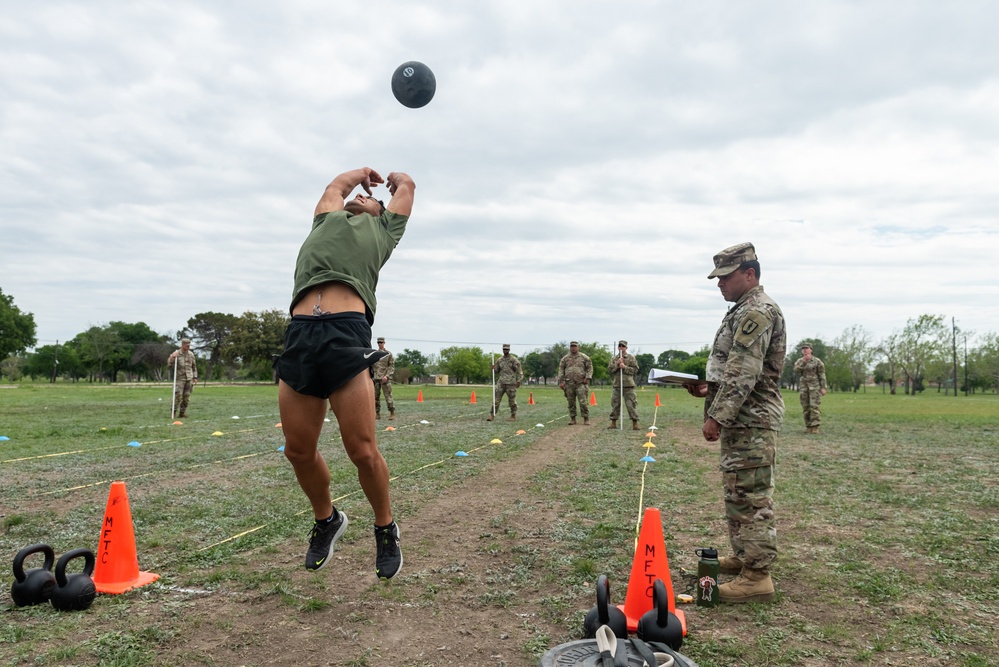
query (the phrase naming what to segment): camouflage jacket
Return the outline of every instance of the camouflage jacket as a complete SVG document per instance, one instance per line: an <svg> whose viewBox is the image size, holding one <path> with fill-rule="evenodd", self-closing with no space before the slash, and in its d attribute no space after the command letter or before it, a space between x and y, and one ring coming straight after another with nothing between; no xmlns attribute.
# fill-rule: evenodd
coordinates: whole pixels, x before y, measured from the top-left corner
<svg viewBox="0 0 999 667"><path fill-rule="evenodd" d="M373 376L374 380L380 381L383 377L387 376L390 382L394 379L395 365L394 355L386 350L388 353L373 364Z"/></svg>
<svg viewBox="0 0 999 667"><path fill-rule="evenodd" d="M593 370L591 359L585 354L578 352L575 354L569 353L562 357L559 363L559 368L557 378L557 383L573 383L578 384L584 381L588 381L592 378Z"/></svg>
<svg viewBox="0 0 999 667"><path fill-rule="evenodd" d="M800 385L814 390L827 388L826 378L824 364L821 360L814 356L810 360L806 362L804 358L798 359L794 365L794 371L801 376Z"/></svg>
<svg viewBox="0 0 999 667"><path fill-rule="evenodd" d="M496 361L494 365L496 373L496 379L499 384L516 384L522 381L523 375L521 363L515 355L511 354L499 357Z"/></svg>
<svg viewBox="0 0 999 667"><path fill-rule="evenodd" d="M632 354L624 353L624 369L618 368L618 361L621 357L619 355L611 359L608 365L608 372L612 380L612 387L621 387L623 378L623 387L628 388L632 388L636 386L635 376L639 371L639 367L636 359Z"/></svg>
<svg viewBox="0 0 999 667"><path fill-rule="evenodd" d="M779 431L783 422L784 404L779 388L779 380L785 359L786 347L784 317L778 305L764 293L761 285L749 290L730 308L717 332L706 368L708 387L704 416L713 418L724 428L758 428Z"/></svg>
<svg viewBox="0 0 999 667"><path fill-rule="evenodd" d="M176 379L179 380L191 381L197 379L197 367L195 355L189 350L185 353L177 349L176 366Z"/></svg>

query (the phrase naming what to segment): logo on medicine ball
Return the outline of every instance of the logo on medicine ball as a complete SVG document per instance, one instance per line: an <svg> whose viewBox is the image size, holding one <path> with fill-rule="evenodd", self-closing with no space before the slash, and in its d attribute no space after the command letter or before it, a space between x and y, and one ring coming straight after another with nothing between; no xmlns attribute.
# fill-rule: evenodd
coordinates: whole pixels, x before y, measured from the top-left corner
<svg viewBox="0 0 999 667"><path fill-rule="evenodd" d="M408 77L412 77L415 73L415 69L412 67L406 67L403 71L403 75L408 78Z"/></svg>

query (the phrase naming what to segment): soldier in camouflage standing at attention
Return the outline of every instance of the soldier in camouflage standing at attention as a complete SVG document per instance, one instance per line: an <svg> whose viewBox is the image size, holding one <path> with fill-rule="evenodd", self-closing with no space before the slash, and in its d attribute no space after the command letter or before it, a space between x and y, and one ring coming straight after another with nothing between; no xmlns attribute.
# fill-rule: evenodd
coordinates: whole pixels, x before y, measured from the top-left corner
<svg viewBox="0 0 999 667"><path fill-rule="evenodd" d="M777 436L783 422L784 406L778 385L785 358L785 321L780 308L764 291L759 282L760 266L752 243L743 243L723 250L713 258L715 268L707 277L718 278L718 287L724 299L735 304L726 314L716 335L706 369L706 382L687 386L693 396L705 397L705 418L702 431L706 441L720 441L725 506L730 540L735 555L721 558L721 572L739 573L739 577L718 587L720 601L730 603L774 600L774 588L769 569L777 556L776 532L773 496Z"/></svg>
<svg viewBox="0 0 999 667"><path fill-rule="evenodd" d="M380 419L381 394L382 390L385 395L385 401L389 411L389 420L395 420L395 411L392 393L392 382L395 370L394 355L385 348L385 337L378 337L377 342L379 351L388 353L372 366L375 400L376 419Z"/></svg>
<svg viewBox="0 0 999 667"><path fill-rule="evenodd" d="M810 343L805 342L801 347L803 357L797 360L794 365L794 371L800 375L799 388L799 396L807 433L818 433L821 419L820 406L822 396L826 393L827 385L824 364L819 358L813 356Z"/></svg>
<svg viewBox="0 0 999 667"><path fill-rule="evenodd" d="M487 421L493 421L498 411L503 395L508 396L508 404L511 412L510 421L515 421L517 412L516 391L521 386L523 375L521 363L518 358L510 353L510 345L506 344L502 345L503 354L492 366L492 370L496 372L495 401L492 412Z"/></svg>
<svg viewBox="0 0 999 667"><path fill-rule="evenodd" d="M611 360L608 366L608 372L612 380L612 402L610 414L610 425L607 429L616 429L621 407L621 397L623 393L625 405L633 425L633 430L639 430L638 419L635 375L639 372L639 366L635 357L627 352L627 341L621 340L618 345L619 355Z"/></svg>
<svg viewBox="0 0 999 667"><path fill-rule="evenodd" d="M168 358L168 363L173 364L176 360L175 395L174 401L178 412L177 417L186 418L186 412L193 387L197 382L197 365L195 355L190 351L191 339L183 338L181 342L181 348L173 352Z"/></svg>
<svg viewBox="0 0 999 667"><path fill-rule="evenodd" d="M570 417L569 425L575 425L577 412L576 403L578 402L584 425L589 425L589 411L588 398L589 382L592 378L593 371L591 359L585 354L579 352L579 343L575 341L570 341L570 352L561 358L557 378L558 385L564 391L568 404L568 409Z"/></svg>

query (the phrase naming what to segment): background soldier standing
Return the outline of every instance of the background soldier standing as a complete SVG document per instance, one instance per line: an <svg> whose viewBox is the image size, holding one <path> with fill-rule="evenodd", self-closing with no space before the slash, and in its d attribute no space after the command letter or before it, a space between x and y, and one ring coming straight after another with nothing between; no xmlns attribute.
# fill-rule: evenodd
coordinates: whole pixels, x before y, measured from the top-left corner
<svg viewBox="0 0 999 667"><path fill-rule="evenodd" d="M511 414L509 421L515 421L517 412L516 391L521 385L523 375L521 363L515 355L510 354L510 345L505 343L502 347L503 354L492 366L492 370L496 372L497 380L495 391L495 400L492 412L487 421L493 421L498 411L503 395L507 395Z"/></svg>
<svg viewBox="0 0 999 667"><path fill-rule="evenodd" d="M570 341L570 352L560 359L557 381L560 388L564 391L568 404L570 418L569 425L576 425L576 402L579 402L579 410L584 420L583 425L589 425L588 386L593 372L591 359L585 354L579 352L579 343L575 341Z"/></svg>
<svg viewBox="0 0 999 667"><path fill-rule="evenodd" d="M784 404L778 387L786 352L784 317L779 307L759 285L760 266L752 243L742 243L722 251L713 257L715 268L707 278L718 278L718 287L724 299L735 304L725 316L715 338L706 368L706 382L686 387L692 395L705 397L705 419L702 431L706 441L720 441L725 506L730 539L735 555L721 558L721 572L740 573L736 579L718 587L720 601L730 603L773 600L775 592L769 570L777 555L776 533L773 497L777 435L783 422Z"/></svg>
<svg viewBox="0 0 999 667"><path fill-rule="evenodd" d="M186 417L186 412L193 389L193 385L197 383L197 367L195 355L190 350L191 339L185 338L181 340L181 348L173 352L168 358L169 363L173 363L177 359L175 385L175 403L178 407L179 412L177 416L181 418Z"/></svg>
<svg viewBox="0 0 999 667"><path fill-rule="evenodd" d="M801 347L803 357L795 362L794 371L800 375L799 388L799 396L807 433L818 433L821 417L820 409L821 397L826 393L827 385L824 364L820 359L812 355L812 349L810 343L804 343Z"/></svg>
<svg viewBox="0 0 999 667"><path fill-rule="evenodd" d="M387 354L376 362L372 368L375 398L376 419L380 419L381 391L384 391L386 404L389 410L389 420L395 420L394 401L392 395L392 382L395 370L394 355L385 348L385 341L384 337L377 338L378 350Z"/></svg>
<svg viewBox="0 0 999 667"><path fill-rule="evenodd" d="M639 372L639 366L635 357L627 352L627 341L621 340L618 345L619 355L611 360L608 366L608 372L612 379L612 402L610 414L610 425L607 429L616 429L621 407L621 398L622 392L629 416L633 424L633 430L639 430L638 419L635 375Z"/></svg>

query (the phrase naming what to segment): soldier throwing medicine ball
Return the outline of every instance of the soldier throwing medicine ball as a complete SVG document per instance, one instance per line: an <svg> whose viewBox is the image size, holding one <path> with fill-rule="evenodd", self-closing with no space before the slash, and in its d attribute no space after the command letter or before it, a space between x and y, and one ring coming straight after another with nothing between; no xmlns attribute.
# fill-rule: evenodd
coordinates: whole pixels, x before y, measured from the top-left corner
<svg viewBox="0 0 999 667"><path fill-rule="evenodd" d="M688 393L705 399L705 418L702 431L706 441L720 441L725 506L731 544L735 555L720 558L721 572L740 573L735 580L718 586L719 600L729 603L772 600L775 592L769 570L777 555L773 494L777 436L783 422L784 406L778 385L785 358L785 322L780 308L764 291L759 283L760 267L753 244L743 243L723 250L713 257L715 268L707 277L718 278L718 286L724 299L735 304L726 314L716 335L706 369L706 382L687 386Z"/></svg>
<svg viewBox="0 0 999 667"><path fill-rule="evenodd" d="M393 519L389 490L389 468L376 443L373 390L370 368L387 353L370 348L371 330L377 304L375 294L379 273L405 232L414 201L415 183L411 177L401 172L390 173L385 179L368 167L342 173L328 185L315 210L311 231L301 246L296 263L291 307L292 319L286 332L284 350L274 365L280 381L278 399L285 444L284 453L312 507L314 518L304 568L314 572L328 563L335 544L349 526L346 515L333 506L330 487L331 476L328 464L317 448L328 407L340 423L343 448L356 469L359 483L372 509L376 546L375 571L379 579L391 579L403 566L399 529ZM387 207L371 195L371 188L385 181L392 196ZM359 185L366 193L347 199Z"/></svg>
<svg viewBox="0 0 999 667"><path fill-rule="evenodd" d="M571 340L569 353L560 359L557 381L560 387L564 391L568 404L568 409L570 417L569 425L575 425L577 411L576 406L577 400L584 425L589 425L589 411L588 398L589 382L592 378L593 371L591 359L585 354L579 352L579 343Z"/></svg>
<svg viewBox="0 0 999 667"><path fill-rule="evenodd" d="M821 360L812 355L812 349L810 343L803 343L801 349L803 356L794 363L794 371L800 375L799 388L799 397L803 412L807 433L818 433L821 420L820 404L822 396L826 393L827 385L824 364Z"/></svg>
<svg viewBox="0 0 999 667"><path fill-rule="evenodd" d="M522 366L518 358L510 353L510 344L504 344L502 348L503 354L492 366L492 370L496 372L495 398L492 412L487 421L493 421L498 411L503 395L508 396L508 404L511 412L510 421L515 421L517 412L516 391L521 385L523 377Z"/></svg>
<svg viewBox="0 0 999 667"><path fill-rule="evenodd" d="M377 341L379 351L388 353L376 362L372 368L375 402L376 419L380 419L381 393L385 393L385 401L390 413L389 420L395 420L395 411L392 393L392 382L394 377L395 367L394 355L385 348L385 340L382 336Z"/></svg>
<svg viewBox="0 0 999 667"><path fill-rule="evenodd" d="M612 379L612 402L610 414L610 425L607 429L616 429L618 419L621 413L621 398L623 393L625 406L633 425L633 430L641 430L638 424L637 399L635 389L636 385L635 376L639 371L639 366L635 357L627 352L627 341L621 340L618 345L619 355L611 360L608 366L608 372Z"/></svg>

